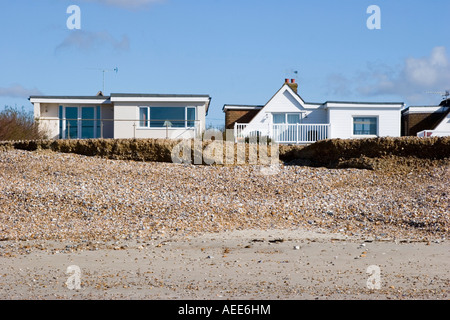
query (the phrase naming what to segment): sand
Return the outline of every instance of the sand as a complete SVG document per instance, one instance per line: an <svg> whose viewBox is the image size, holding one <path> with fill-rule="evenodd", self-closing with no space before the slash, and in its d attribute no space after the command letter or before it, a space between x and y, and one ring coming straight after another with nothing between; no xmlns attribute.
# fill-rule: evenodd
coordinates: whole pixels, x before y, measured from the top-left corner
<svg viewBox="0 0 450 320"><path fill-rule="evenodd" d="M341 299L448 299L449 295L450 246L447 241L423 242L395 241L373 241L346 237L341 235L298 230L247 230L199 235L180 239L174 238L162 238L155 241L122 241L110 243L98 243L99 249L89 250L80 249L67 253L66 245L83 247L83 243L46 242L28 241L29 254L13 254L9 257L0 257L0 299L165 299L208 300L237 299L250 300ZM367 273L369 266L379 266L380 288L368 287L367 280L374 275ZM81 284L78 290L69 279L74 273L66 273L71 265L79 266ZM3 247L16 244L4 242Z"/></svg>
<svg viewBox="0 0 450 320"><path fill-rule="evenodd" d="M444 160L426 166L410 163L384 170L333 169L298 166L282 166L273 171L259 166L205 166L112 160L70 154L9 150L0 153L0 299L194 299L199 300L222 299L434 299L447 300L450 286L449 201L450 164ZM68 272L70 266L80 274ZM78 289L76 279L81 281Z"/></svg>

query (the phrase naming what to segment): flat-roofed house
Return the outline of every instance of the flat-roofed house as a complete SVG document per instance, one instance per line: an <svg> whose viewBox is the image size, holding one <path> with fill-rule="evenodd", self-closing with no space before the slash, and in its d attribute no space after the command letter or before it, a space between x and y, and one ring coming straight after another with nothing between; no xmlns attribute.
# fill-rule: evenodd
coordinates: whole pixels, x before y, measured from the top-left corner
<svg viewBox="0 0 450 320"><path fill-rule="evenodd" d="M205 131L205 120L210 104L211 98L207 95L155 94L141 94L113 93L109 96L105 96L100 92L95 96L32 96L28 98L34 107L34 115L40 126L47 131L49 137L53 139L75 139L108 138L124 139L129 138L169 138L178 139L193 138Z"/></svg>

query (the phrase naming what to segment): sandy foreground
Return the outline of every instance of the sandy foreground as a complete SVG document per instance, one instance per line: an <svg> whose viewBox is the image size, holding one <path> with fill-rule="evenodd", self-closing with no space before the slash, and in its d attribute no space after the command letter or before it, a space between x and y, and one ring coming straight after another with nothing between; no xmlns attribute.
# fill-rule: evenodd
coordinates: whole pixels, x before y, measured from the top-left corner
<svg viewBox="0 0 450 320"><path fill-rule="evenodd" d="M29 254L0 258L0 299L207 299L280 300L309 299L449 299L449 242L437 241L430 244L422 242L366 241L359 239L353 239L337 234L325 234L299 230L247 230L204 235L182 239L170 238L157 241L124 241L109 243L116 249L80 250L74 253L63 253L67 245L63 242L29 243L30 247L36 246ZM379 267L380 288L369 289L367 282L376 275L370 271L370 265ZM76 288L71 278L76 273L68 272L67 268L74 265L80 268L80 289ZM39 250L40 245L47 249Z"/></svg>
<svg viewBox="0 0 450 320"><path fill-rule="evenodd" d="M405 167L391 172L350 169L334 169L286 166L275 172L266 172L255 166L219 167L117 161L66 154L14 150L0 153L0 299L345 299L448 299L450 286L449 201L449 165L447 161L430 166Z"/></svg>

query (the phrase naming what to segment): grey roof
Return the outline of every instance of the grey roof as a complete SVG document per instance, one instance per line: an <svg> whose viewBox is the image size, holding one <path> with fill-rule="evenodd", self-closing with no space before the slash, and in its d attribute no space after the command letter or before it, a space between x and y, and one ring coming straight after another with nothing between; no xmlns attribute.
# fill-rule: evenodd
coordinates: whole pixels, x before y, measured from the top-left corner
<svg viewBox="0 0 450 320"><path fill-rule="evenodd" d="M27 99L29 100L33 98L36 99L97 99L102 100L109 99L109 96L44 96L40 95L42 96L31 96Z"/></svg>
<svg viewBox="0 0 450 320"><path fill-rule="evenodd" d="M252 105L236 104L226 104L223 106L231 106L246 107L264 107L264 105Z"/></svg>
<svg viewBox="0 0 450 320"><path fill-rule="evenodd" d="M389 104L393 105L402 104L403 106L404 102L364 102L346 101L327 101L323 104L331 103L346 104L375 104L373 105L380 104Z"/></svg>
<svg viewBox="0 0 450 320"><path fill-rule="evenodd" d="M193 97L210 98L210 95L204 95L182 94L155 94L123 93L111 93L110 96L97 96L99 95L91 96L50 96L46 95L34 96L30 96L29 99L35 98L40 99L96 99L103 100L108 99L111 97Z"/></svg>
<svg viewBox="0 0 450 320"><path fill-rule="evenodd" d="M191 94L151 94L133 93L111 93L110 97L197 97L208 98L211 96L202 94L201 95Z"/></svg>

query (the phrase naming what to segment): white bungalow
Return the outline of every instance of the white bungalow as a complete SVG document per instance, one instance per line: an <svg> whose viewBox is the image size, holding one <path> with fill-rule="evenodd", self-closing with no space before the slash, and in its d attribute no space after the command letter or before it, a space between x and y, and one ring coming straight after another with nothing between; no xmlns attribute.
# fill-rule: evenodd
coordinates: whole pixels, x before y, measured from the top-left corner
<svg viewBox="0 0 450 320"><path fill-rule="evenodd" d="M390 136L398 138L401 134L401 110L405 103L389 102L385 103L328 101L324 103L313 103L305 102L297 92L298 84L292 79L287 79L279 91L263 106L224 105L223 110L226 115L226 128L233 129L236 140L255 135L267 136L279 143L304 144L314 142L318 140L333 138L360 138ZM240 123L238 119L247 119L248 123Z"/></svg>
<svg viewBox="0 0 450 320"><path fill-rule="evenodd" d="M179 139L192 138L205 130L205 118L208 112L211 99L208 95L173 95L151 94L121 94L113 93L109 96L103 96L100 91L96 96L32 96L28 99L34 106L34 115L41 128L46 130L50 138L55 139L125 138L168 138Z"/></svg>

